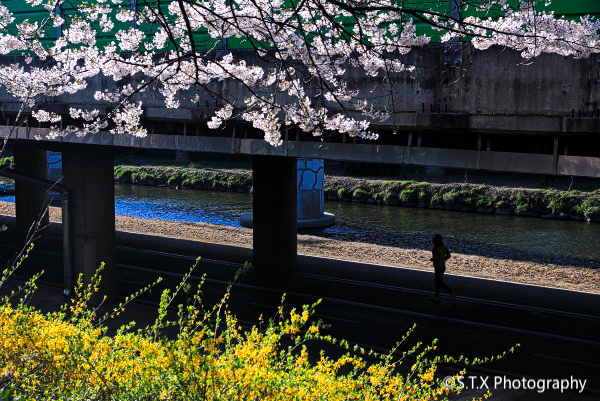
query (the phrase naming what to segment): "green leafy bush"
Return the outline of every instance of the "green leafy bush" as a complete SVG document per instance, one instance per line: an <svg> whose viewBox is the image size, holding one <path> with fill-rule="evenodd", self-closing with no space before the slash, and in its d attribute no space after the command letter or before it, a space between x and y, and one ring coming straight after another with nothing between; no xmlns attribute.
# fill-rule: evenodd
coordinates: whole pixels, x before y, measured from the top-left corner
<svg viewBox="0 0 600 401"><path fill-rule="evenodd" d="M596 219L600 218L600 196L594 195L589 197L585 200L577 207L577 211L587 219Z"/></svg>
<svg viewBox="0 0 600 401"><path fill-rule="evenodd" d="M370 197L369 193L361 188L357 188L352 194L352 200L355 201L362 202L366 202Z"/></svg>
<svg viewBox="0 0 600 401"><path fill-rule="evenodd" d="M331 187L325 187L324 190L324 195L325 199L330 200L336 200L337 198L337 191L335 188Z"/></svg>
<svg viewBox="0 0 600 401"><path fill-rule="evenodd" d="M377 200L380 200L382 204L389 205L396 204L399 202L397 196L389 189L385 189L387 190L382 191L377 194Z"/></svg>
<svg viewBox="0 0 600 401"><path fill-rule="evenodd" d="M430 207L442 206L444 205L444 201L443 194L442 192L434 192L430 200Z"/></svg>
<svg viewBox="0 0 600 401"><path fill-rule="evenodd" d="M167 185L170 187L173 187L181 185L182 181L180 176L179 175L176 175L169 177L167 181Z"/></svg>
<svg viewBox="0 0 600 401"><path fill-rule="evenodd" d="M495 204L494 199L490 197L483 195L481 195L477 197L476 201L476 205L478 208L487 209L493 209Z"/></svg>
<svg viewBox="0 0 600 401"><path fill-rule="evenodd" d="M418 202L419 198L419 188L415 185L409 183L398 195L401 204L405 206L416 206Z"/></svg>
<svg viewBox="0 0 600 401"><path fill-rule="evenodd" d="M447 207L460 209L467 208L471 208L473 209L477 207L477 198L472 190L468 188L464 189L457 188L443 194L443 198L445 203Z"/></svg>
<svg viewBox="0 0 600 401"><path fill-rule="evenodd" d="M431 203L431 199L433 195L433 191L432 186L426 183L419 183L418 188L419 192L418 193L418 197L420 206L427 207Z"/></svg>
<svg viewBox="0 0 600 401"><path fill-rule="evenodd" d="M522 214L527 212L531 210L532 208L530 204L530 198L527 193L522 192L518 192L514 195L513 199L514 205L514 209L517 214Z"/></svg>
<svg viewBox="0 0 600 401"><path fill-rule="evenodd" d="M338 199L343 200L350 200L351 198L351 193L347 189L342 187L343 188L338 189L337 194Z"/></svg>
<svg viewBox="0 0 600 401"><path fill-rule="evenodd" d="M554 191L549 198L548 206L552 211L553 214L575 215L577 212L577 206L579 198L579 193L576 191L564 192L566 191Z"/></svg>
<svg viewBox="0 0 600 401"><path fill-rule="evenodd" d="M13 168L14 166L14 157L10 156L8 157L6 157L0 158L0 168L6 168L4 167Z"/></svg>
<svg viewBox="0 0 600 401"><path fill-rule="evenodd" d="M131 177L132 171L128 166L118 165L114 167L114 179L119 182L131 182Z"/></svg>

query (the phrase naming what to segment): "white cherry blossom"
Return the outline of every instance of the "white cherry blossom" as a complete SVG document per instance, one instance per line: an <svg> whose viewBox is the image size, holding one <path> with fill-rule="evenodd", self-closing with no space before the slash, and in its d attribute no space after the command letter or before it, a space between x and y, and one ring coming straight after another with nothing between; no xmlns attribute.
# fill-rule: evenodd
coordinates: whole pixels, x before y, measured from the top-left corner
<svg viewBox="0 0 600 401"><path fill-rule="evenodd" d="M172 1L160 10L141 1L135 11L128 0L96 0L92 2L65 2L61 0L26 0L26 4L45 7L48 17L34 22L16 19L6 4L0 4L0 55L18 56L0 65L0 86L25 106L37 121L56 124L50 130L50 136L69 134L86 135L108 130L114 134L147 135L140 123L146 97L159 99L166 108L189 107L203 102L224 105L209 116L208 127L216 130L227 120L240 119L263 131L265 139L274 146L282 144L281 131L293 127L323 138L327 132L336 131L355 137L374 139L378 136L370 131L371 124L388 119L390 112L371 103L372 95L348 86L348 74L378 80L383 87L399 74L413 74L415 67L407 64L402 57L416 47L426 45L432 39L418 31L416 21L442 32L442 42L467 38L476 49L499 45L519 51L524 58L532 58L546 52L575 57L587 57L600 51L599 18L583 17L578 21L562 19L528 1L515 6L505 0L477 0L461 5L462 18L444 14L435 2L399 2L395 0L348 1L344 0L307 0L292 2L281 0L235 0L235 6L228 0ZM43 99L84 92L96 103L88 109L73 108L68 112L73 124L62 128L58 123L63 116L43 111ZM227 50L225 40L240 42L251 49L244 51ZM77 8L74 12L60 13L60 6ZM61 27L62 35L51 37L54 27ZM106 106L106 114L100 113L101 105ZM113 39L106 40L107 33L114 34ZM100 88L90 82L104 83Z"/></svg>

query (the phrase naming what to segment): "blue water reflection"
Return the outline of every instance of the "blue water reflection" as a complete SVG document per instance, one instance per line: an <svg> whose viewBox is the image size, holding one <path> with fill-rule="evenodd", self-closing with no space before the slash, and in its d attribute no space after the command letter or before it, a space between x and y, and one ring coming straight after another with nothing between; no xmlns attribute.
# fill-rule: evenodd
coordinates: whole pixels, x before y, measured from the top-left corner
<svg viewBox="0 0 600 401"><path fill-rule="evenodd" d="M246 194L232 194L212 191L182 190L125 185L115 185L115 213L135 217L188 222L202 222L239 227L239 216L251 209L251 197Z"/></svg>
<svg viewBox="0 0 600 401"><path fill-rule="evenodd" d="M364 204L327 202L325 208L336 215L336 225L327 229L308 232L317 235L329 235L341 238L347 235L349 240L359 240L365 230L371 231L370 237L396 233L416 239L427 246L432 233L438 232L450 239L465 241L474 246L486 244L499 246L522 251L550 255L560 255L600 260L600 247L596 246L600 233L600 224L583 222L455 212L440 210L391 207ZM252 210L251 196L247 194L219 192L125 185L115 185L115 208L117 214L135 217L188 222L202 222L239 227L239 216ZM3 196L1 200L14 202L14 196Z"/></svg>

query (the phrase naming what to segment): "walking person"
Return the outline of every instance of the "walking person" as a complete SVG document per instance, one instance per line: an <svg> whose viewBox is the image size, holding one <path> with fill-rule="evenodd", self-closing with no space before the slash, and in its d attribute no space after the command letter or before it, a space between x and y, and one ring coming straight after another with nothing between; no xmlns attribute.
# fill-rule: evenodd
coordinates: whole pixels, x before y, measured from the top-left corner
<svg viewBox="0 0 600 401"><path fill-rule="evenodd" d="M446 268L445 263L451 256L446 246L444 245L442 236L439 234L435 234L432 240L434 246L432 252L432 260L435 272L435 293L432 300L438 301L441 288L452 296L453 299L455 296L455 292L447 285L443 281L443 277Z"/></svg>

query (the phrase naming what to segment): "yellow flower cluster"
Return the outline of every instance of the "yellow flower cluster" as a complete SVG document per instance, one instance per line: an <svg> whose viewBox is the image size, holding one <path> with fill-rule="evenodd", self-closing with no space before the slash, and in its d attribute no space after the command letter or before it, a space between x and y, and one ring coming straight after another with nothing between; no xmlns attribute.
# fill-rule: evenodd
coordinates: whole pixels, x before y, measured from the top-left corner
<svg viewBox="0 0 600 401"><path fill-rule="evenodd" d="M172 294L167 289L162 294L156 323L134 333L127 330L125 326L111 337L88 304L97 292L102 265L89 286L83 286L81 278L75 288L73 300L59 312L44 314L22 303L14 306L7 302L0 304L0 391L11 389L13 396L28 400L195 400L259 400L263 401L290 400L364 401L403 400L435 401L444 399L451 393L435 375L439 356L429 361L425 355L435 349L435 345L423 348L419 344L405 354L412 357L411 367L403 369L402 360L394 362L390 356L379 355L322 334L322 323L310 321L317 303L286 313L282 305L277 315L266 323L260 318L259 325L243 331L235 317L227 309L228 293L211 309L201 311L192 304L179 308L179 322L164 322L168 307L179 289L189 290L184 280ZM327 357L323 352L315 354L323 344L338 347L344 354L336 358ZM180 334L170 339L161 335L161 329L177 325ZM117 316L132 297L128 297L125 303L116 307L108 316ZM192 299L202 305L199 289Z"/></svg>
<svg viewBox="0 0 600 401"><path fill-rule="evenodd" d="M192 319L196 330L182 330L179 336L172 340L152 338L142 332L109 336L89 320L70 321L60 314L43 314L28 307L4 305L0 309L0 382L7 383L18 393L37 400L64 399L101 399L109 395L120 395L128 399L197 400L211 399L228 400L350 400L435 400L449 393L434 378L435 366L426 367L414 378L398 373L396 365L385 362L370 364L349 352L335 360L322 355L317 359L310 356L310 341L318 341L319 323L309 323L311 312L308 307L298 313L293 310L287 315L280 311L279 321L273 321L264 329L254 327L246 331L240 330L236 319L227 312L224 327L215 328ZM81 306L75 303L78 313Z"/></svg>

